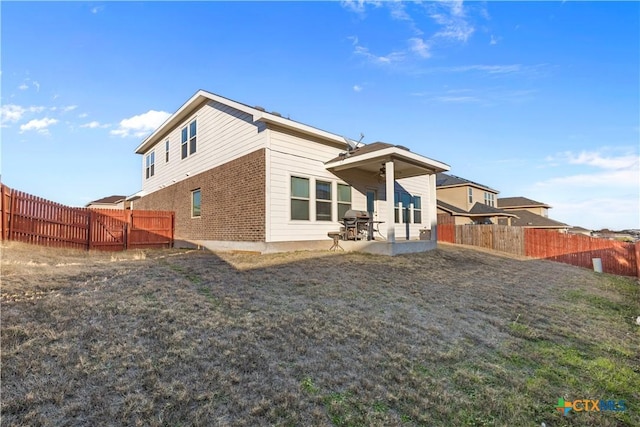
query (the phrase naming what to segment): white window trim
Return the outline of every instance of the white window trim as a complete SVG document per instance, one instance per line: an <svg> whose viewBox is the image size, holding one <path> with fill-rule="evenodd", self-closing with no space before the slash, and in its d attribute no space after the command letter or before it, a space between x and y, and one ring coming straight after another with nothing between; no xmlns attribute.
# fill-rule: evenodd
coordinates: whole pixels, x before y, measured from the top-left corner
<svg viewBox="0 0 640 427"><path fill-rule="evenodd" d="M328 179L317 179L317 177L314 181L314 201L315 209L316 213L314 217L316 222L323 223L328 223L333 222L334 218L334 206L335 202L333 197L335 193L335 181ZM317 217L317 202L324 203L328 203L330 206L330 212L331 218L328 220L319 220ZM317 188L318 182L325 183L329 184L330 188L330 199L319 199L317 193Z"/></svg>
<svg viewBox="0 0 640 427"><path fill-rule="evenodd" d="M145 174L145 179L151 179L155 174L155 150L153 150L147 154L146 153L144 163L145 161L145 169L144 176Z"/></svg>
<svg viewBox="0 0 640 427"><path fill-rule="evenodd" d="M411 197L412 197L411 206L411 218L412 224L422 224L422 214L423 210L422 206L423 200L423 196L420 194L412 194ZM415 211L420 211L421 221L418 223L415 222ZM420 199L420 209L416 209L415 206L415 202L414 204L415 197L419 197Z"/></svg>
<svg viewBox="0 0 640 427"><path fill-rule="evenodd" d="M202 217L202 193L201 188L197 188L191 191L191 206L190 215L192 219L197 219ZM196 216L194 216L194 194L199 191L200 197L200 215Z"/></svg>
<svg viewBox="0 0 640 427"><path fill-rule="evenodd" d="M343 185L349 187L350 191L350 201L348 202L349 208L348 210L353 209L353 186L344 182L336 181L335 184L335 204L336 222L342 222L343 218L339 214L339 209L340 205L347 205L347 203L339 201L339 193L338 186ZM366 192L365 194L365 201L366 199Z"/></svg>
<svg viewBox="0 0 640 427"><path fill-rule="evenodd" d="M199 126L197 122L198 116L196 115L185 121L183 125L178 127L179 131L180 149L180 156L181 160L185 160L194 155L198 154L198 130ZM193 153L190 152L190 144L193 137L190 133L190 124L196 120L196 151ZM185 128L187 132L187 138L185 143L183 143L182 138L182 133ZM182 153L184 145L186 145L186 155L183 157Z"/></svg>
<svg viewBox="0 0 640 427"><path fill-rule="evenodd" d="M297 224L307 224L315 221L315 205L311 202L316 198L312 197L312 186L315 186L315 183L312 177L302 174L291 173L288 178L287 182L288 200L288 219L290 223ZM309 203L309 219L293 219L292 216L291 202L294 198L292 194L292 188L291 184L292 178L296 178L307 179L309 183L309 196L307 199L300 197L295 197L296 200L307 200ZM314 191L314 196L315 196L315 189Z"/></svg>
<svg viewBox="0 0 640 427"><path fill-rule="evenodd" d="M330 178L312 176L304 173L289 172L287 179L288 208L287 212L288 224L292 225L309 224L331 224L337 222L342 222L342 218L338 218L338 184L344 185L349 187L351 191L351 200L350 205L353 210L353 186L345 182ZM309 203L309 219L305 220L291 218L291 201L292 197L291 178L301 178L309 180L309 198L307 199ZM316 194L316 184L318 181L331 183L331 198L332 220L317 220L317 214L316 203L318 200ZM329 200L322 199L321 201L329 203ZM299 200L306 200L298 197Z"/></svg>

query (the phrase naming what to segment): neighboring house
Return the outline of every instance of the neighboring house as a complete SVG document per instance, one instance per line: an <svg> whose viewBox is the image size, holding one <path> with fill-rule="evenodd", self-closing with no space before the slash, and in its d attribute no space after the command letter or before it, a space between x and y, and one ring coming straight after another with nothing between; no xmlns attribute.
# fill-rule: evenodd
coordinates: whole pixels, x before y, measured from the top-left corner
<svg viewBox="0 0 640 427"><path fill-rule="evenodd" d="M544 203L539 202L523 197L498 198L498 207L504 211L517 215L516 219L512 220L511 225L533 228L555 229L566 232L571 227L564 223L548 218L548 210L552 207Z"/></svg>
<svg viewBox="0 0 640 427"><path fill-rule="evenodd" d="M515 215L504 211L496 207L496 200L499 192L489 187L454 175L443 173L438 173L436 183L438 220L438 224L454 224L458 225L469 224L495 224L499 221L504 221L508 224Z"/></svg>
<svg viewBox="0 0 640 427"><path fill-rule="evenodd" d="M635 242L640 240L640 233L636 230L630 230L614 231L607 229L598 230L592 231L591 236L594 237L612 240L616 240L626 242Z"/></svg>
<svg viewBox="0 0 640 427"><path fill-rule="evenodd" d="M583 227L577 226L573 226L568 229L567 232L571 234L579 234L587 236L592 236L592 230L587 229Z"/></svg>
<svg viewBox="0 0 640 427"><path fill-rule="evenodd" d="M126 201L126 196L122 195L114 195L92 201L88 203L85 207L89 208L100 209L122 209L129 208L129 202Z"/></svg>
<svg viewBox="0 0 640 427"><path fill-rule="evenodd" d="M175 212L175 237L213 249L242 249L266 252L297 249L330 248L328 233L339 231L344 213L349 209L369 211L378 224L377 236L386 239L384 245L373 242L346 242L341 244L350 250L367 246L371 251L391 254L435 248L436 224L435 174L449 169L448 165L412 152L404 147L385 143L360 144L338 135L267 112L262 107L253 107L201 90L194 95L136 148L135 152L142 155L142 190L129 198L137 209L170 210ZM430 241L417 240L424 229L432 230ZM400 241L409 239L413 242L401 247Z"/></svg>

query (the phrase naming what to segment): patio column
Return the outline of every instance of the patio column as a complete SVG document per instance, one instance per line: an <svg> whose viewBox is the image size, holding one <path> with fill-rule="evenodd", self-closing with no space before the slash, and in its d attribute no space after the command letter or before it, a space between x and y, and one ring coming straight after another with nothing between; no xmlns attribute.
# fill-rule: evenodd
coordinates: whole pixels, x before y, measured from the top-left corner
<svg viewBox="0 0 640 427"><path fill-rule="evenodd" d="M394 177L395 173L393 160L385 162L386 191L386 206L387 216L386 220L387 226L387 241L394 243L395 241L395 229L394 212L395 208L394 203L394 194L395 196L394 187L395 181Z"/></svg>
<svg viewBox="0 0 640 427"><path fill-rule="evenodd" d="M428 209L431 227L431 241L437 241L437 208L436 185L436 174L434 173L429 175L429 200Z"/></svg>

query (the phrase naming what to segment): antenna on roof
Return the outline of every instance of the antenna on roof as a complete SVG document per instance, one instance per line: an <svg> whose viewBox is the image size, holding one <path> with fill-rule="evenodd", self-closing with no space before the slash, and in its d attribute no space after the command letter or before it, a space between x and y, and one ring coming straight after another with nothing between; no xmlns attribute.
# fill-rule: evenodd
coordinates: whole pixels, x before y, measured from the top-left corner
<svg viewBox="0 0 640 427"><path fill-rule="evenodd" d="M361 131L360 136L360 138L358 142L359 143L362 141L365 136Z"/></svg>
<svg viewBox="0 0 640 427"><path fill-rule="evenodd" d="M358 143L346 137L343 137L348 146L348 150L349 152L354 150L357 146Z"/></svg>

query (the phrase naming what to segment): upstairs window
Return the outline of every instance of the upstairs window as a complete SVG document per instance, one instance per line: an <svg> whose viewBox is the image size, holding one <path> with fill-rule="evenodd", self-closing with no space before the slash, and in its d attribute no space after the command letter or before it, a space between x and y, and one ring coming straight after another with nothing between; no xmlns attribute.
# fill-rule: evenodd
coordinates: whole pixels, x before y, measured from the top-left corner
<svg viewBox="0 0 640 427"><path fill-rule="evenodd" d="M146 179L148 179L153 176L154 176L154 169L155 157L154 152L152 152L146 156L145 160L146 164L145 171Z"/></svg>
<svg viewBox="0 0 640 427"><path fill-rule="evenodd" d="M316 181L316 220L321 221L332 221L332 186L331 182Z"/></svg>
<svg viewBox="0 0 640 427"><path fill-rule="evenodd" d="M473 203L473 190L470 186L468 189L468 202L469 204Z"/></svg>
<svg viewBox="0 0 640 427"><path fill-rule="evenodd" d="M351 209L351 186L343 184L338 184L338 220L342 220L346 212Z"/></svg>
<svg viewBox="0 0 640 427"><path fill-rule="evenodd" d="M196 120L194 120L190 123L189 128L189 154L194 154L196 151L196 132L197 128L196 124Z"/></svg>
<svg viewBox="0 0 640 427"><path fill-rule="evenodd" d="M489 206L495 207L495 195L492 193L485 192L484 195L484 203Z"/></svg>
<svg viewBox="0 0 640 427"><path fill-rule="evenodd" d="M294 177L291 177L291 220L309 220L309 178Z"/></svg>
<svg viewBox="0 0 640 427"><path fill-rule="evenodd" d="M170 145L169 140L166 140L165 145L165 162L169 162L169 147Z"/></svg>
<svg viewBox="0 0 640 427"><path fill-rule="evenodd" d="M181 135L181 158L183 159L190 155L195 153L197 149L197 137L196 139L197 127L196 120L193 120L189 125L182 128Z"/></svg>

